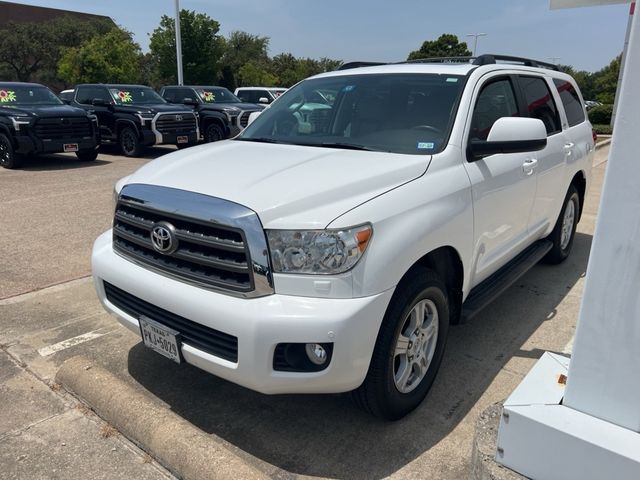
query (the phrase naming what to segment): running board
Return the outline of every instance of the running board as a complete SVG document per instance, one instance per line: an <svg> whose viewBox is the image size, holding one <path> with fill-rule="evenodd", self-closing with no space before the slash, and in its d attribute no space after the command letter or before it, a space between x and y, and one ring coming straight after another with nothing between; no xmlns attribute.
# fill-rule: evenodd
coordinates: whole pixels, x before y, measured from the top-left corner
<svg viewBox="0 0 640 480"><path fill-rule="evenodd" d="M515 282L535 265L550 251L553 246L552 242L548 240L539 240L525 250L507 264L476 287L472 289L462 306L462 322L469 320L503 293Z"/></svg>

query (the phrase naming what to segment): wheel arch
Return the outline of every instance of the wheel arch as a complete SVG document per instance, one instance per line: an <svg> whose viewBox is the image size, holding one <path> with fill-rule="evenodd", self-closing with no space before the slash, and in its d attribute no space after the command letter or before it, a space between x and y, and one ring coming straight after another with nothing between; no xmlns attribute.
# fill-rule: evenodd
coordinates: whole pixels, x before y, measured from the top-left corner
<svg viewBox="0 0 640 480"><path fill-rule="evenodd" d="M585 199L586 195L586 177L583 171L579 170L573 177L569 185L574 185L578 191L580 202L580 206L578 214L578 220L580 220L582 213Z"/></svg>
<svg viewBox="0 0 640 480"><path fill-rule="evenodd" d="M201 134L204 135L207 129L210 125L215 123L221 128L224 135L228 136L230 130L225 118L223 120L222 116L214 115L208 115L203 118L202 125L202 129Z"/></svg>
<svg viewBox="0 0 640 480"><path fill-rule="evenodd" d="M134 128L135 132L141 140L141 131L137 124L132 120L128 119L121 118L116 120L116 135L118 135L119 136L122 129L128 126Z"/></svg>
<svg viewBox="0 0 640 480"><path fill-rule="evenodd" d="M462 299L462 291L464 276L464 268L460 254L454 247L446 245L435 249L424 255L413 264L402 277L401 282L417 267L420 266L434 270L446 285L449 300L450 316L450 323L455 324L460 323Z"/></svg>

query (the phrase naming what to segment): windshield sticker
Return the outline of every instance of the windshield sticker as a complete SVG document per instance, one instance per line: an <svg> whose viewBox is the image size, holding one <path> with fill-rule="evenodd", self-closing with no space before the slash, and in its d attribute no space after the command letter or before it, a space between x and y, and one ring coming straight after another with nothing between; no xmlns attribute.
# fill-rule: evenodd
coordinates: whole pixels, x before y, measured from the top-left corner
<svg viewBox="0 0 640 480"><path fill-rule="evenodd" d="M458 78L448 78L447 77L446 82L454 83L457 83L458 82Z"/></svg>
<svg viewBox="0 0 640 480"><path fill-rule="evenodd" d="M132 98L130 92L124 91L119 91L117 94L118 97L122 103L128 103L132 102Z"/></svg>
<svg viewBox="0 0 640 480"><path fill-rule="evenodd" d="M354 85L348 85L344 87L341 89L345 92L349 92L352 91L357 87Z"/></svg>
<svg viewBox="0 0 640 480"><path fill-rule="evenodd" d="M11 102L16 102L17 100L14 91L6 90L0 90L0 102L4 103Z"/></svg>
<svg viewBox="0 0 640 480"><path fill-rule="evenodd" d="M203 98L205 102L215 102L215 94L212 92L203 91Z"/></svg>
<svg viewBox="0 0 640 480"><path fill-rule="evenodd" d="M417 149L421 150L426 149L430 150L434 149L434 143L432 142L418 142L417 145Z"/></svg>

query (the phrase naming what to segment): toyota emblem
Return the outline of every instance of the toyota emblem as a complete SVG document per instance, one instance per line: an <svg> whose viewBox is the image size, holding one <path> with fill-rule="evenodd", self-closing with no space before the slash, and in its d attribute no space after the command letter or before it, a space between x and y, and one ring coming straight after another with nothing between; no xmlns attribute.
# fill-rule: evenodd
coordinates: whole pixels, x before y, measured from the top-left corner
<svg viewBox="0 0 640 480"><path fill-rule="evenodd" d="M183 120L183 116L181 115L176 115L175 118L175 120L179 122Z"/></svg>
<svg viewBox="0 0 640 480"><path fill-rule="evenodd" d="M150 236L153 247L157 252L167 255L173 253L177 248L178 244L175 233L175 227L167 222L158 222L152 228Z"/></svg>

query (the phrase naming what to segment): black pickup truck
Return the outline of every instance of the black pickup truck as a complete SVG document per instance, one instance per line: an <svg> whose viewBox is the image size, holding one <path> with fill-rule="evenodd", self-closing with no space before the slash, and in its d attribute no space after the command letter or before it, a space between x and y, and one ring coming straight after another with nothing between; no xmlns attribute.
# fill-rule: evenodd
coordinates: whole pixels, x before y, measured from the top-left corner
<svg viewBox="0 0 640 480"><path fill-rule="evenodd" d="M17 168L26 156L43 153L51 153L74 152L81 161L91 161L96 159L99 142L96 117L83 110L66 105L52 92L45 86L33 83L0 82L0 166L7 168Z"/></svg>
<svg viewBox="0 0 640 480"><path fill-rule="evenodd" d="M183 104L192 106L198 114L200 129L205 142L213 142L235 136L247 126L250 113L263 110L265 106L249 103L244 103L226 88L218 86L166 86L161 89L162 98L174 104Z"/></svg>
<svg viewBox="0 0 640 480"><path fill-rule="evenodd" d="M94 112L98 119L102 142L117 142L125 156L140 156L144 147L159 144L173 144L181 148L196 144L199 138L199 133L197 116L191 107L169 104L150 87L139 85L101 84L83 84L75 87L74 96L70 104Z"/></svg>

